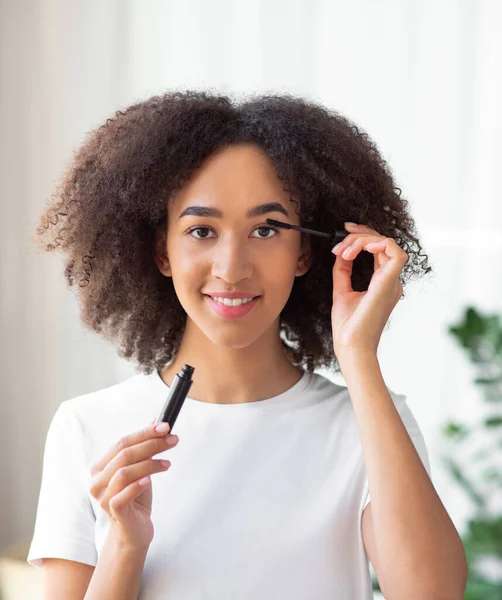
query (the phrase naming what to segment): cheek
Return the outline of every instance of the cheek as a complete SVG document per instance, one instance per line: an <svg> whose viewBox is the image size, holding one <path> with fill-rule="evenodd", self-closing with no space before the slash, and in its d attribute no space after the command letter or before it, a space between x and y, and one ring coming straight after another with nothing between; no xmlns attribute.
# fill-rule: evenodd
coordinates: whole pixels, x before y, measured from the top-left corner
<svg viewBox="0 0 502 600"><path fill-rule="evenodd" d="M273 256L274 268L286 277L294 276L300 251L299 245L292 243L293 244L284 245L278 248L273 252L268 253L266 260L270 263Z"/></svg>
<svg viewBox="0 0 502 600"><path fill-rule="evenodd" d="M296 268L296 261L293 260L291 256L287 256L282 260L277 260L273 266L273 270L275 274L276 279L283 284L291 283L295 276Z"/></svg>
<svg viewBox="0 0 502 600"><path fill-rule="evenodd" d="M259 273L257 278L263 286L264 291L273 294L281 302L285 302L289 296L294 283L296 272L297 262L293 251L283 251L279 252L268 252L261 262Z"/></svg>
<svg viewBox="0 0 502 600"><path fill-rule="evenodd" d="M192 273L196 273L201 270L201 269L205 263L207 266L207 256L205 257L203 253L194 248L189 244L182 245L177 245L169 250L168 249L173 277L190 277Z"/></svg>
<svg viewBox="0 0 502 600"><path fill-rule="evenodd" d="M201 287L207 277L207 270L205 261L202 261L199 253L190 252L189 249L181 250L177 248L169 252L172 282L177 296L180 301L186 310L188 305L193 297L193 291Z"/></svg>

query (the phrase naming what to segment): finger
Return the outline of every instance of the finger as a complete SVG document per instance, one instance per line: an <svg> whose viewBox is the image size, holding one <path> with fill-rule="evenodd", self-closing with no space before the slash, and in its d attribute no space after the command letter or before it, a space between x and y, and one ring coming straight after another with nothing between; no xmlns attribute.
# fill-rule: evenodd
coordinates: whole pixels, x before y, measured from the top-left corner
<svg viewBox="0 0 502 600"><path fill-rule="evenodd" d="M338 256L342 256L346 260L351 260L358 254L365 244L372 242L380 241L384 239L382 236L370 234L358 234L356 235L352 234L346 237L341 244L337 246L333 249L333 253Z"/></svg>
<svg viewBox="0 0 502 600"><path fill-rule="evenodd" d="M341 246L334 252L337 256L333 270L333 302L338 294L344 294L353 292L351 278L353 267L353 262L363 245L367 244L372 241L376 242L380 242L386 239L378 235L362 234L351 234L343 241ZM351 238L352 243L348 243L347 247L344 248L347 238ZM344 258L343 253L350 247L348 254ZM376 259L375 261L375 269L376 267Z"/></svg>
<svg viewBox="0 0 502 600"><path fill-rule="evenodd" d="M333 302L335 299L336 295L349 293L354 291L352 287L351 278L353 262L344 260L341 256L337 256L333 268Z"/></svg>
<svg viewBox="0 0 502 600"><path fill-rule="evenodd" d="M156 432L154 423L149 425L149 426L131 434L122 437L91 467L91 475L103 470L108 463L123 449L153 438L159 438L166 435L167 432Z"/></svg>
<svg viewBox="0 0 502 600"><path fill-rule="evenodd" d="M123 450L110 461L100 474L102 478L105 482L110 480L117 471L122 468L139 463L161 452L171 449L176 446L179 440L178 436L171 434L161 438L148 440Z"/></svg>
<svg viewBox="0 0 502 600"><path fill-rule="evenodd" d="M113 508L113 510L118 511L129 502L136 497L145 489L146 485L140 485L140 481L151 483L151 475L160 472L167 471L171 465L171 461L151 460L119 470L115 475L103 498L101 499L100 504Z"/></svg>
<svg viewBox="0 0 502 600"><path fill-rule="evenodd" d="M378 242L371 242L366 245L365 250L373 254L374 256L374 272L383 268L391 259L385 252L386 245L386 241L385 239Z"/></svg>
<svg viewBox="0 0 502 600"><path fill-rule="evenodd" d="M151 482L151 477L146 477L141 480L136 481L129 485L120 492L112 497L109 502L109 507L113 512L118 513L126 506L142 493Z"/></svg>
<svg viewBox="0 0 502 600"><path fill-rule="evenodd" d="M366 248L370 252L375 253L375 261L378 267L378 268L385 267L389 275L398 276L401 272L409 257L407 253L391 238L386 238L378 242L370 245Z"/></svg>
<svg viewBox="0 0 502 600"><path fill-rule="evenodd" d="M366 233L358 233L356 234L350 234L334 247L331 251L337 256L342 254L349 246L353 245L356 240L360 238L371 237L374 239L382 239L382 236L375 236L374 234Z"/></svg>
<svg viewBox="0 0 502 600"><path fill-rule="evenodd" d="M105 499L110 499L130 484L140 480L145 477L166 469L171 466L171 462L164 459L149 459L144 461L118 469L114 474L102 497Z"/></svg>
<svg viewBox="0 0 502 600"><path fill-rule="evenodd" d="M111 486L116 473L136 464L143 465L136 471L132 470L128 471L131 481L138 479L143 475L142 470L149 459L156 454L171 449L176 446L179 440L178 436L171 434L160 438L156 438L148 440L122 450L106 465L104 469L95 475L91 488L91 494L98 499L104 494L106 489Z"/></svg>

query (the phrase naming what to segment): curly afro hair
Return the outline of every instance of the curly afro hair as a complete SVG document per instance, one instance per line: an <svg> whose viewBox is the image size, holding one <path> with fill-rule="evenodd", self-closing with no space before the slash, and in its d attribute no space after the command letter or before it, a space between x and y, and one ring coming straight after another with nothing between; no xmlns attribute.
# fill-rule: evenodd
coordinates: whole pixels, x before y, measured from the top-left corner
<svg viewBox="0 0 502 600"><path fill-rule="evenodd" d="M161 274L154 260L155 239L167 222L167 202L212 152L234 143L255 143L268 154L303 226L326 231L344 228L345 220L365 224L387 237L392 237L410 256L399 277L404 288L407 280L431 271L415 233L415 225L388 166L367 134L341 114L307 100L286 95L259 95L237 103L228 96L189 90L158 95L119 111L87 136L63 174L40 219L34 240L44 250L61 252L66 256L64 273L69 287L76 289L83 325L117 344L119 356L135 360L144 374L161 369L176 355L185 328L186 314L176 295L172 279ZM332 342L331 323L333 254L326 251L326 241L311 235L312 265L305 275L295 278L291 294L280 316L280 336L291 362L311 372L320 367L339 370ZM367 291L373 272L373 255L362 251L353 262L352 284L355 291Z"/></svg>

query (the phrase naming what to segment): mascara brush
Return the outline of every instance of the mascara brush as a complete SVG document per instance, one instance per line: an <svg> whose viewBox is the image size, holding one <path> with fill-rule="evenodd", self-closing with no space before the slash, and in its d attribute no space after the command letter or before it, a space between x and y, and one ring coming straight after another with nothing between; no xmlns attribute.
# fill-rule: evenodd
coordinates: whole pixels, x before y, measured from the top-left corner
<svg viewBox="0 0 502 600"><path fill-rule="evenodd" d="M333 232L329 233L322 232L294 225L268 218L267 218L265 223L272 225L285 229L291 229L327 238L330 242L330 244L334 246L343 240L349 233L349 232L342 230L334 230Z"/></svg>

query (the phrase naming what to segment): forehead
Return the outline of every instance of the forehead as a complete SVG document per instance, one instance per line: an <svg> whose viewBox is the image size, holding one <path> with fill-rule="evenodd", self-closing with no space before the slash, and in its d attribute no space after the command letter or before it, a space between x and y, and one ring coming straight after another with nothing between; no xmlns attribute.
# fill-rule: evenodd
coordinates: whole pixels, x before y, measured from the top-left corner
<svg viewBox="0 0 502 600"><path fill-rule="evenodd" d="M256 203L262 201L283 201L287 207L289 195L283 190L283 183L278 177L273 164L271 160L264 150L253 144L239 144L225 147L213 153L204 162L172 197L171 208L181 209L188 203L195 200L214 203L239 202L239 204Z"/></svg>

